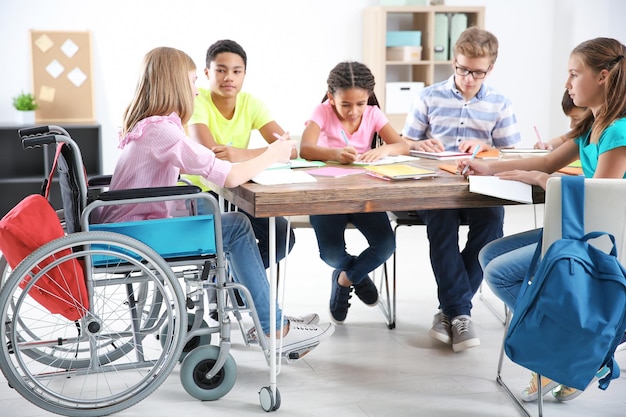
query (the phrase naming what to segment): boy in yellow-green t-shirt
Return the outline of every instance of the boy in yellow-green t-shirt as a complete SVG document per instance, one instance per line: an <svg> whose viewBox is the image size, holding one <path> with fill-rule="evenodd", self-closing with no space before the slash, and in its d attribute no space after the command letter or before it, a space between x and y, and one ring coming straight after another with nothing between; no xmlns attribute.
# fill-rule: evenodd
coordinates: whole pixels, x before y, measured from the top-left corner
<svg viewBox="0 0 626 417"><path fill-rule="evenodd" d="M269 111L263 102L249 94L241 91L246 72L247 56L244 50L237 42L230 40L219 40L207 49L205 74L209 82L209 89L199 89L199 95L195 98L194 111L187 128L190 136L214 152L218 158L234 162L246 161L264 152L266 147L248 148L252 130L258 130L268 144L286 135L284 131L272 118ZM265 218L256 218L242 211L251 221L264 265L269 268L269 220ZM284 257L287 237L287 220L280 216L276 221L276 255L278 261ZM289 246L290 252L295 242L294 231L290 229ZM294 148L292 158L297 157L297 152Z"/></svg>

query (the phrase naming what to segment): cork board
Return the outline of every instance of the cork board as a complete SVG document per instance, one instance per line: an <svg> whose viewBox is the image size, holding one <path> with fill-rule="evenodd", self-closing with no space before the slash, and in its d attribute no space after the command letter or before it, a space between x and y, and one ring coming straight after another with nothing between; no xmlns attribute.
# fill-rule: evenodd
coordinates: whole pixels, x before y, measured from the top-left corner
<svg viewBox="0 0 626 417"><path fill-rule="evenodd" d="M37 123L48 122L95 122L94 111L90 32L84 31L79 32L57 31L43 31L31 30L31 43L33 86L33 92L39 106L36 112L36 119Z"/></svg>

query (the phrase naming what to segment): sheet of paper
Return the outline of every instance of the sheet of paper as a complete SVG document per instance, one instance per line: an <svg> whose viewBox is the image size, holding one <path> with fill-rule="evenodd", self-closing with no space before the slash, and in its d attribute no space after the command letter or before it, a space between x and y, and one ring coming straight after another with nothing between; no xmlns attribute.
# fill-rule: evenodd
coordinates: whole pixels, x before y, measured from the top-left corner
<svg viewBox="0 0 626 417"><path fill-rule="evenodd" d="M366 173L364 169L345 168L332 166L326 166L315 169L307 171L310 175L318 176L335 177L342 177L364 173Z"/></svg>
<svg viewBox="0 0 626 417"><path fill-rule="evenodd" d="M396 156L389 156L385 157L373 162L354 162L353 165L364 166L389 165L395 163L404 162L415 161L419 159L419 158L413 156L405 155L398 155Z"/></svg>
<svg viewBox="0 0 626 417"><path fill-rule="evenodd" d="M503 180L498 177L492 176L469 176L469 191L512 201L524 203L532 203L532 186L523 182L507 180Z"/></svg>
<svg viewBox="0 0 626 417"><path fill-rule="evenodd" d="M268 169L263 171L256 176L252 178L253 182L263 185L274 185L287 184L300 183L317 182L316 178L312 176L304 171L300 171L288 169Z"/></svg>
<svg viewBox="0 0 626 417"><path fill-rule="evenodd" d="M452 151L432 152L419 151L415 150L411 150L410 153L412 156L425 158L430 159L444 160L451 159L458 159L469 158L471 157L471 153L456 152Z"/></svg>

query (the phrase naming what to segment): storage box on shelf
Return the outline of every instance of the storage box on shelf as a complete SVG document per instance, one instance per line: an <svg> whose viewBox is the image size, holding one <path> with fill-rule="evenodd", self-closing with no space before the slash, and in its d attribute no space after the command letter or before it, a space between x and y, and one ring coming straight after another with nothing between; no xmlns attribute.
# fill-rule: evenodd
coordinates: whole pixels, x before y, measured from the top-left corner
<svg viewBox="0 0 626 417"><path fill-rule="evenodd" d="M0 126L0 188L0 217L4 215L20 201L28 195L40 192L43 180L47 177L54 155L54 148L50 146L45 147L47 148L23 150L18 130L27 126L5 124ZM88 176L102 174L100 126L95 124L73 125L56 124L65 128L73 139L77 142L81 150L86 171ZM51 190L53 207L61 208L61 202L58 190L58 183L54 181Z"/></svg>
<svg viewBox="0 0 626 417"><path fill-rule="evenodd" d="M387 83L413 83L422 82L426 86L446 79L453 73L450 58L450 50L463 28L473 26L484 27L484 7L432 6L375 6L364 9L364 42L363 61L372 71L376 79L375 92L383 110L387 113L392 126L400 132L404 123L408 107L398 113L397 103L387 102L387 94L395 91L387 87ZM418 36L420 44L416 42ZM389 44L390 39L393 45Z"/></svg>

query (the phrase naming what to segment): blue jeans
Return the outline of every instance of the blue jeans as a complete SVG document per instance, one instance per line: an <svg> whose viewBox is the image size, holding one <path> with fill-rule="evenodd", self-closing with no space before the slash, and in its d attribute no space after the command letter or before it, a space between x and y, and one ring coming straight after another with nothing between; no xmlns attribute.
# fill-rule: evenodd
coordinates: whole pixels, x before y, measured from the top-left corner
<svg viewBox="0 0 626 417"><path fill-rule="evenodd" d="M384 263L393 253L395 249L395 238L387 214L378 212L379 213L364 213L321 215L310 215L310 222L314 229L316 234L321 259L331 267L346 272L348 278L355 286L368 278L368 274ZM348 254L346 250L345 231L348 223L352 223L365 237L369 245L366 249L357 256Z"/></svg>
<svg viewBox="0 0 626 417"><path fill-rule="evenodd" d="M256 240L249 220L244 214L237 212L222 213L222 225L223 247L227 257L230 272L235 280L245 286L251 293L264 334L268 334L270 329L269 315L270 301L269 294L270 288L265 269L259 253ZM276 305L276 330L282 329L281 316L281 311Z"/></svg>
<svg viewBox="0 0 626 417"><path fill-rule="evenodd" d="M264 267L269 268L269 218L256 218L240 209L240 212L246 215L249 219L251 223L254 235L257 241L258 247ZM277 262L281 260L285 257L285 252L287 233L287 220L283 217L275 217L276 241L276 254ZM198 214L208 214L212 213L210 207L205 199L197 199L197 208ZM295 243L295 235L293 229L289 228L289 251L290 253ZM210 192L217 198L217 194Z"/></svg>
<svg viewBox="0 0 626 417"><path fill-rule="evenodd" d="M439 308L450 318L460 315L471 315L472 299L479 287L483 276L478 259L478 253L485 245L493 240L503 236L504 207L453 209L433 210L417 210L418 214L427 226L427 233L430 245L430 261L438 288ZM469 224L469 232L465 248L461 251L459 247L459 227L462 220Z"/></svg>
<svg viewBox="0 0 626 417"><path fill-rule="evenodd" d="M513 312L522 285L536 249L542 229L536 229L495 240L488 244L480 251L479 260L484 272L484 279L496 296L501 299Z"/></svg>

